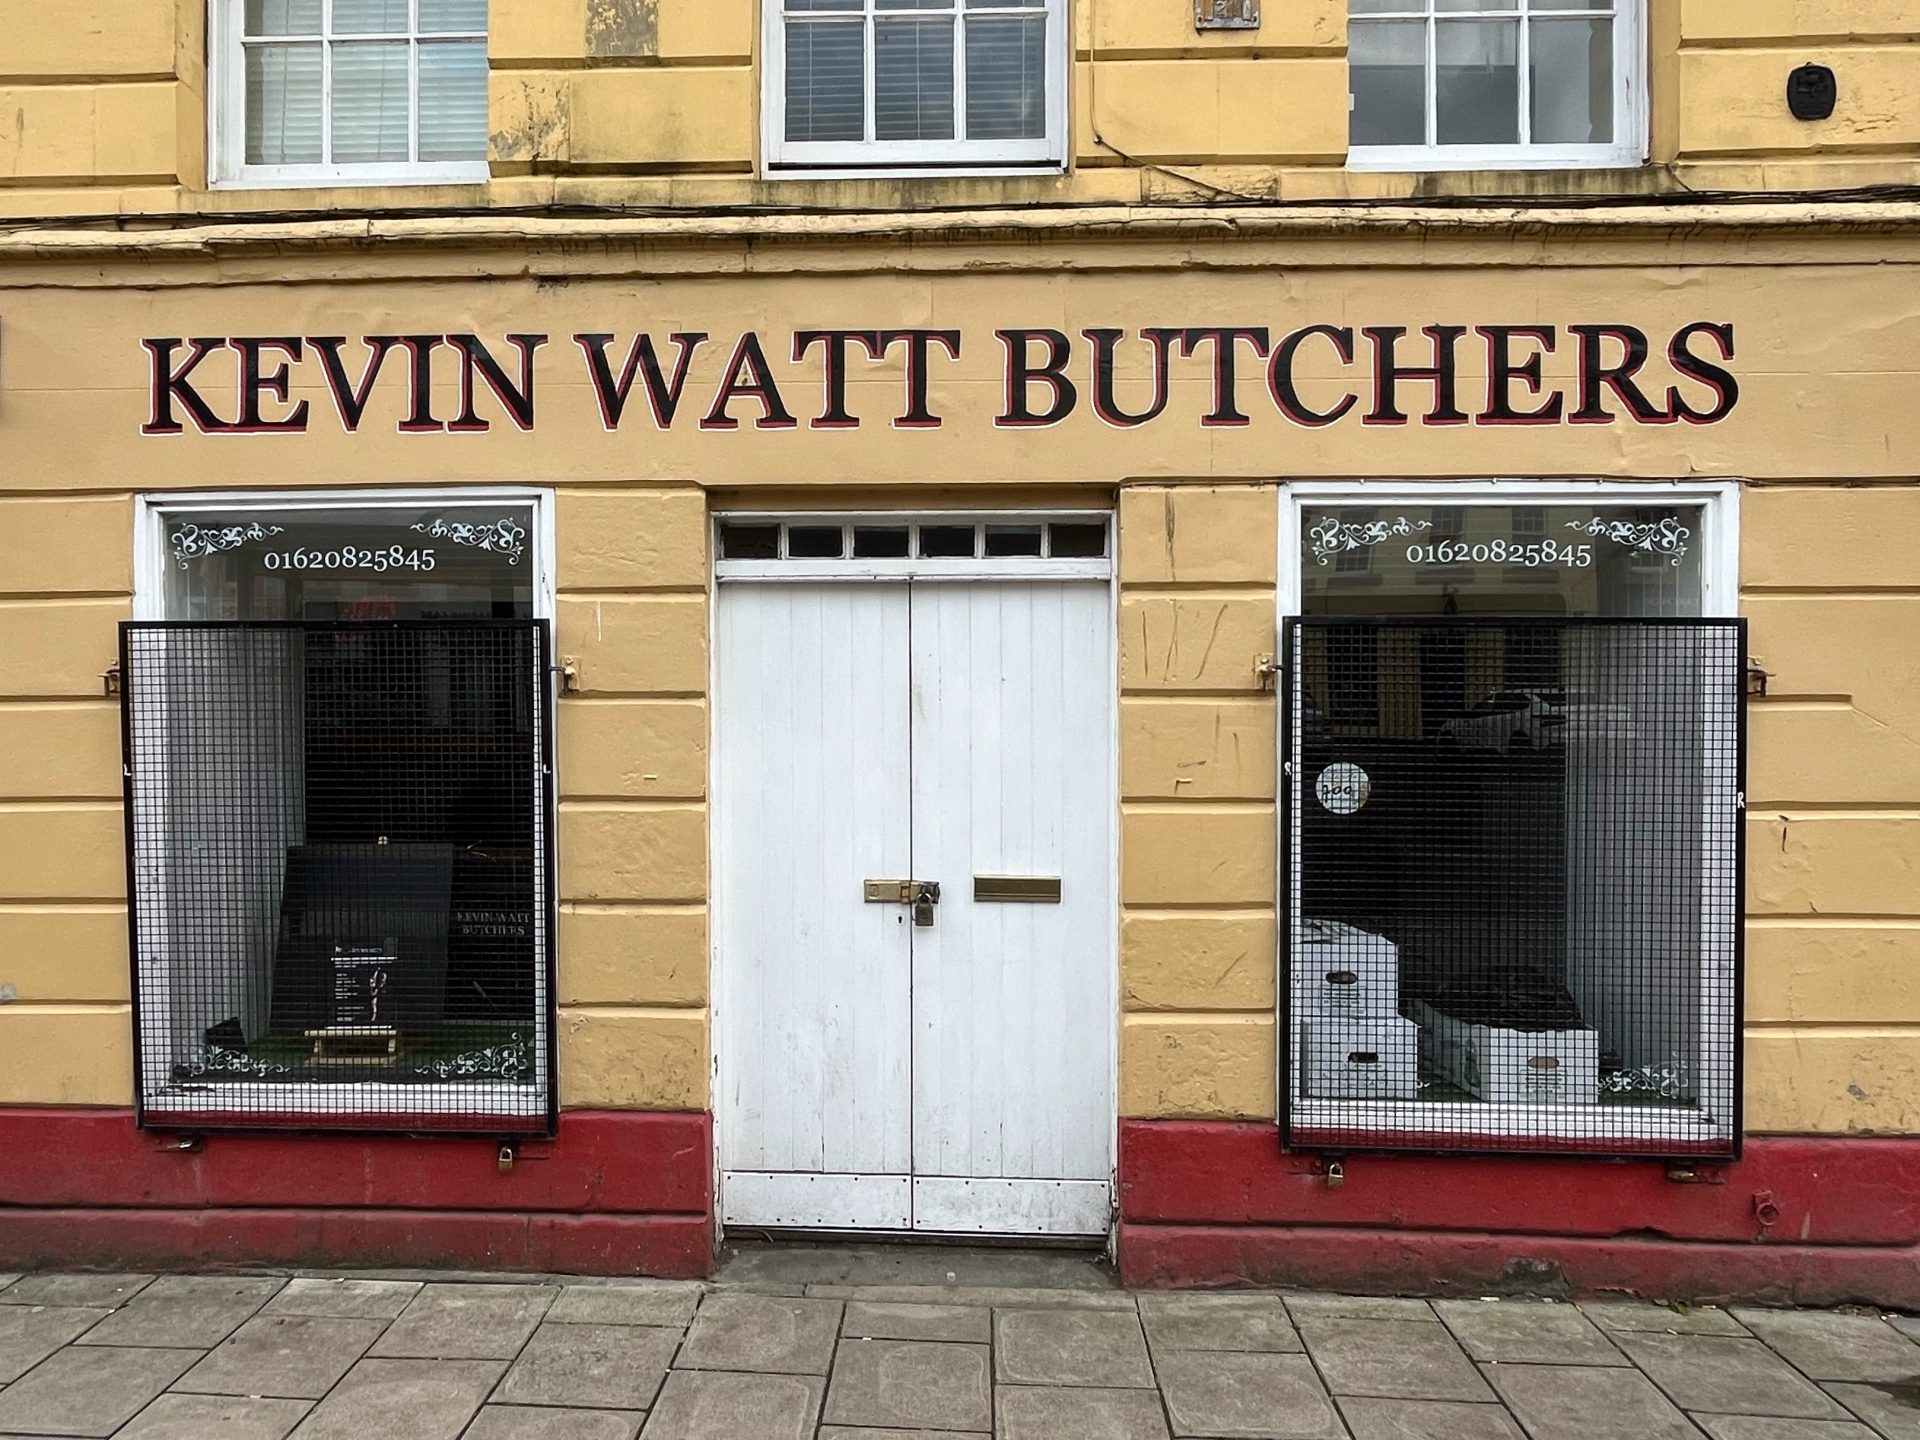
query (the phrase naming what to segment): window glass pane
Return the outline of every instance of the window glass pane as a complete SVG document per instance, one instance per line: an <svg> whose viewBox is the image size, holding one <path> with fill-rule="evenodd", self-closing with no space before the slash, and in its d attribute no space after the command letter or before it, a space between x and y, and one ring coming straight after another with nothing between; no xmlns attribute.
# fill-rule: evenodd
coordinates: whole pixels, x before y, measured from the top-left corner
<svg viewBox="0 0 1920 1440"><path fill-rule="evenodd" d="M1438 13L1445 14L1449 12L1516 11L1520 8L1517 0L1434 0L1434 8Z"/></svg>
<svg viewBox="0 0 1920 1440"><path fill-rule="evenodd" d="M487 0L419 0L419 28L422 33L436 33L457 32L484 33L487 29Z"/></svg>
<svg viewBox="0 0 1920 1440"><path fill-rule="evenodd" d="M780 526L772 524L728 524L721 528L721 555L724 560L769 560L779 558Z"/></svg>
<svg viewBox="0 0 1920 1440"><path fill-rule="evenodd" d="M204 620L387 620L462 616L512 618L532 615L532 513L524 504L282 511L228 507L169 519L166 528L166 618Z"/></svg>
<svg viewBox="0 0 1920 1440"><path fill-rule="evenodd" d="M786 29L786 138L792 142L857 141L864 139L865 83L865 22L843 23L789 22Z"/></svg>
<svg viewBox="0 0 1920 1440"><path fill-rule="evenodd" d="M945 20L888 20L876 22L874 40L875 86L875 137L881 141L941 140L954 138L953 21Z"/></svg>
<svg viewBox="0 0 1920 1440"><path fill-rule="evenodd" d="M1304 510L1302 526L1303 613L1488 614L1508 615L1697 617L1702 613L1701 568L1703 513L1698 507L1625 506L1617 502L1593 505L1336 508Z"/></svg>
<svg viewBox="0 0 1920 1440"><path fill-rule="evenodd" d="M1039 526L989 525L986 529L984 552L988 558L1038 557L1041 553L1042 534Z"/></svg>
<svg viewBox="0 0 1920 1440"><path fill-rule="evenodd" d="M785 0L785 9L790 12L851 11L859 12L862 8L862 0Z"/></svg>
<svg viewBox="0 0 1920 1440"><path fill-rule="evenodd" d="M1425 144L1425 22L1371 21L1350 25L1349 54L1351 98L1350 139L1353 146Z"/></svg>
<svg viewBox="0 0 1920 1440"><path fill-rule="evenodd" d="M1106 554L1107 526L1100 522L1062 522L1050 524L1050 555L1055 558L1099 558Z"/></svg>
<svg viewBox="0 0 1920 1440"><path fill-rule="evenodd" d="M971 558L975 552L975 527L971 525L949 526L922 525L919 532L921 556L926 557Z"/></svg>
<svg viewBox="0 0 1920 1440"><path fill-rule="evenodd" d="M321 32L322 0L246 0L244 15L246 34L250 36L317 35Z"/></svg>
<svg viewBox="0 0 1920 1440"><path fill-rule="evenodd" d="M844 533L840 526L796 526L788 529L788 554L790 558L803 559L841 558L844 553Z"/></svg>
<svg viewBox="0 0 1920 1440"><path fill-rule="evenodd" d="M249 46L246 50L245 156L247 163L268 165L313 164L322 161L322 70L320 45L316 44Z"/></svg>
<svg viewBox="0 0 1920 1440"><path fill-rule="evenodd" d="M967 101L967 134L969 139L1034 139L1046 137L1047 81L1047 17L1043 14L1017 17L970 17L966 25Z"/></svg>
<svg viewBox="0 0 1920 1440"><path fill-rule="evenodd" d="M419 133L418 159L423 162L482 161L487 157L487 82L488 66L485 40L423 43L419 48Z"/></svg>
<svg viewBox="0 0 1920 1440"><path fill-rule="evenodd" d="M1431 8L1430 0L1349 0L1349 12L1351 16L1361 16L1383 14L1424 14Z"/></svg>
<svg viewBox="0 0 1920 1440"><path fill-rule="evenodd" d="M1436 24L1437 71L1436 80L1437 144L1517 144L1519 140L1518 116L1517 21L1445 21Z"/></svg>
<svg viewBox="0 0 1920 1440"><path fill-rule="evenodd" d="M334 34L406 34L409 27L409 0L332 0L332 29Z"/></svg>
<svg viewBox="0 0 1920 1440"><path fill-rule="evenodd" d="M334 162L343 164L409 160L410 105L407 44L373 42L338 44L333 47L332 141Z"/></svg>
<svg viewBox="0 0 1920 1440"><path fill-rule="evenodd" d="M1613 140L1613 22L1607 18L1536 20L1531 29L1532 140L1540 144L1607 144Z"/></svg>
<svg viewBox="0 0 1920 1440"><path fill-rule="evenodd" d="M854 553L857 558L905 558L908 554L908 529L904 526L856 527L854 531Z"/></svg>
<svg viewBox="0 0 1920 1440"><path fill-rule="evenodd" d="M879 11L900 10L940 10L951 11L954 7L954 0L875 0L875 9Z"/></svg>

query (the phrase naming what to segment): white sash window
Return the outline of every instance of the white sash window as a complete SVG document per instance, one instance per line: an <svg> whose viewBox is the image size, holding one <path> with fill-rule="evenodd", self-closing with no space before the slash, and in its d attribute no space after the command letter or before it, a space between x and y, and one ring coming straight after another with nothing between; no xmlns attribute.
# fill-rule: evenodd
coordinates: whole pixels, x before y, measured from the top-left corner
<svg viewBox="0 0 1920 1440"><path fill-rule="evenodd" d="M772 167L797 169L1052 168L1064 162L1066 51L1064 0L766 0L765 17L766 152Z"/></svg>
<svg viewBox="0 0 1920 1440"><path fill-rule="evenodd" d="M298 185L479 182L487 179L487 0L216 0L212 146L215 184Z"/></svg>

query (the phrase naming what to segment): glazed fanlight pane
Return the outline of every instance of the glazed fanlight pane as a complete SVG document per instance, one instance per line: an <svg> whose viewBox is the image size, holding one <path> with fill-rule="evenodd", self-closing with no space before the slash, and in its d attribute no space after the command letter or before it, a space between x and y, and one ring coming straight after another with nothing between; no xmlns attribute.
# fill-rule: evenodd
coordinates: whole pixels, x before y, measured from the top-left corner
<svg viewBox="0 0 1920 1440"><path fill-rule="evenodd" d="M975 553L976 527L970 525L950 526L922 525L919 531L920 553L923 557L940 558L973 557Z"/></svg>
<svg viewBox="0 0 1920 1440"><path fill-rule="evenodd" d="M770 560L779 558L780 528L777 524L757 524L737 523L723 526L721 532L721 557L730 560Z"/></svg>

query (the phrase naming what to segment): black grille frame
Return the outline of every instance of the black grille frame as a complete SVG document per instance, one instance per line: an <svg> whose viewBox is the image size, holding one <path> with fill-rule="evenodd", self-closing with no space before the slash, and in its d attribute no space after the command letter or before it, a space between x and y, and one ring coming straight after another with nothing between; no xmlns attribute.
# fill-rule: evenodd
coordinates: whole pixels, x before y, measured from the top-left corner
<svg viewBox="0 0 1920 1440"><path fill-rule="evenodd" d="M1384 614L1292 616L1284 619L1279 691L1281 764L1279 776L1280 859L1279 894L1277 1096L1281 1145L1291 1151L1328 1154L1389 1153L1578 1157L1688 1162L1738 1159L1743 1146L1747 717L1747 622L1742 618L1437 616ZM1325 1123L1331 1107L1306 1094L1302 1033L1314 1007L1294 994L1295 955L1305 911L1314 908L1303 886L1304 814L1317 806L1312 760L1303 750L1319 740L1323 753L1339 724L1323 709L1315 715L1303 698L1316 636L1376 657L1388 632L1416 632L1457 644L1474 635L1505 634L1535 670L1555 631L1575 631L1617 644L1668 643L1683 651L1689 641L1712 657L1711 673L1691 672L1720 721L1716 734L1700 742L1719 746L1715 811L1703 824L1715 830L1718 895L1714 918L1721 998L1713 1031L1726 1048L1702 1058L1724 1078L1710 1129L1697 1134L1634 1134L1597 1125L1583 1133L1573 1126L1487 1133L1462 1123L1424 1129L1368 1123L1363 1108L1378 1102L1358 1100L1340 1123ZM1400 1115L1423 1101L1399 1103ZM1422 1076L1428 1073L1422 1041Z"/></svg>
<svg viewBox="0 0 1920 1440"><path fill-rule="evenodd" d="M556 686L550 621L523 617L334 621L125 621L118 628L129 953L136 1123L141 1129L201 1133L274 1131L325 1133L416 1134L508 1140L556 1135L560 1106L557 1046L557 812L554 763ZM421 1092L422 1105L297 1104L322 1080L314 1076L282 1107L264 1102L264 1088L242 1075L203 1074L179 1089L150 1083L149 1067L160 1047L151 1027L166 1008L150 990L156 966L154 921L160 914L149 881L159 860L152 853L150 775L168 759L168 739L153 740L155 685L182 687L154 662L190 652L197 645L216 656L223 645L257 660L278 646L307 660L315 647L341 655L384 656L397 687L385 695L359 696L362 706L406 707L410 682L412 704L439 703L453 722L459 679L480 680L490 666L493 693L480 695L481 706L494 712L494 739L509 732L498 727L502 710L511 712L511 798L502 812L524 846L505 859L492 838L461 845L445 834L392 842L342 839L343 816L329 827L334 833L301 847L350 872L370 858L389 870L388 857L413 852L413 875L423 874L420 851L437 851L425 867L454 904L454 868L484 872L479 891L469 882L461 893L514 901L511 924L470 923L468 933L526 935L528 955L509 978L528 998L492 1029L510 1031L494 1074L474 1052L431 1061L438 1079L412 1075L400 1085ZM489 730L442 723L437 747L417 735L415 750L453 777L464 738L470 754L487 742ZM430 831L432 820L407 821L407 796L387 786L388 815ZM437 657L439 678L447 682L431 702L421 661ZM378 1079L375 1067L345 1064L344 1079ZM332 770L339 776L356 768L352 756L336 749ZM504 891L486 889L485 869L512 877ZM244 666L251 674L252 700L259 700L259 673ZM302 748L302 786L311 756ZM480 810L497 804L478 791ZM487 778L469 763L468 779Z"/></svg>

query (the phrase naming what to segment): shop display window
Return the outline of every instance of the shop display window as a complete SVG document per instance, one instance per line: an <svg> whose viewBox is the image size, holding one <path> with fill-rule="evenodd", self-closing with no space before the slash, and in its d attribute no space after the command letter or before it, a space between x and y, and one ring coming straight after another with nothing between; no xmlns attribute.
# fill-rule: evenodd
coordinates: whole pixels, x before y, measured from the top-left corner
<svg viewBox="0 0 1920 1440"><path fill-rule="evenodd" d="M1703 617L1703 507L1461 505L1305 508L1301 515L1301 611L1285 634L1286 986L1285 1119L1290 1143L1315 1146L1721 1156L1736 1150L1745 656L1742 621Z"/></svg>
<svg viewBox="0 0 1920 1440"><path fill-rule="evenodd" d="M551 665L547 621L537 617L532 504L407 505L159 510L152 526L162 618L129 622L122 639L133 953L141 1112L147 1124L546 1132L552 1125Z"/></svg>

